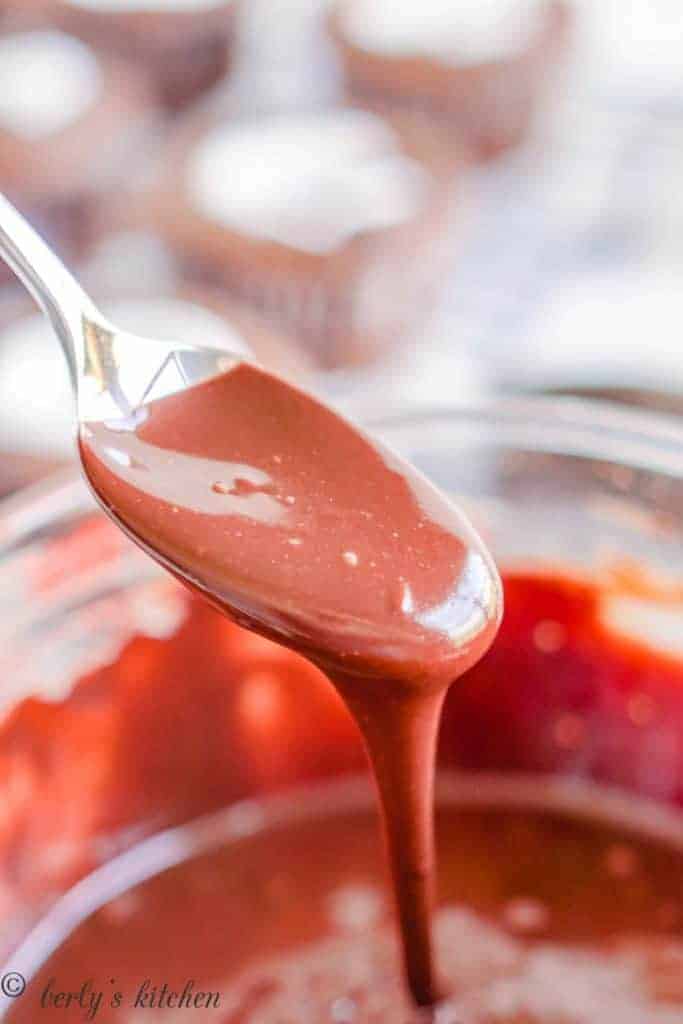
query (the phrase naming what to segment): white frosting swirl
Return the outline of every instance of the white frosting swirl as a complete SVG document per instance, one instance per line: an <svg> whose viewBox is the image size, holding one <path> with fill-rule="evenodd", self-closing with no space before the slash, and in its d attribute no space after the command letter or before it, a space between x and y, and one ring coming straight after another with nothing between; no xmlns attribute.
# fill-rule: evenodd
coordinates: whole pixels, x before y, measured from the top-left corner
<svg viewBox="0 0 683 1024"><path fill-rule="evenodd" d="M77 39L56 31L35 31L25 33L13 34L0 38L0 123L6 130L31 141L57 134L79 119L95 104L102 86L102 75L100 65L91 50Z"/></svg>
<svg viewBox="0 0 683 1024"><path fill-rule="evenodd" d="M476 64L504 58L519 52L529 43L538 27L540 6L536 0L408 0L350 0L342 7L341 22L344 33L351 43L364 50L394 56L426 55L451 64Z"/></svg>
<svg viewBox="0 0 683 1024"><path fill-rule="evenodd" d="M306 115L279 116L244 125L223 125L204 137L189 160L187 182L191 203L205 216L242 233L311 252L328 252L360 232L390 227L411 220L422 207L429 177L421 166L401 152L395 134L385 120L357 109Z"/></svg>

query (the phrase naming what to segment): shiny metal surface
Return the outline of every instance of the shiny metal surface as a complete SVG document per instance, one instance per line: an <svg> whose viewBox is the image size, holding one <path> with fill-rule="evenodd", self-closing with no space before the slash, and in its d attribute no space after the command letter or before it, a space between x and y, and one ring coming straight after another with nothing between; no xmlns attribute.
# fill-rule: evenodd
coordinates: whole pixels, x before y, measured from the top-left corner
<svg viewBox="0 0 683 1024"><path fill-rule="evenodd" d="M229 353L217 350L146 338L120 330L106 319L55 254L5 197L0 194L0 254L21 280L48 318L63 349L76 396L78 420L96 421L111 418L134 419L136 409L145 402L176 392L227 370L233 362Z"/></svg>

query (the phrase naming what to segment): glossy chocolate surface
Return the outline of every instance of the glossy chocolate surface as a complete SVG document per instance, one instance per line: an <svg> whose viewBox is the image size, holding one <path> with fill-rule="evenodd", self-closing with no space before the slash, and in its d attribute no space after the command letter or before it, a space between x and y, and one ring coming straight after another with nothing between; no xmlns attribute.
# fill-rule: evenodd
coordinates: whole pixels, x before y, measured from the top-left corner
<svg viewBox="0 0 683 1024"><path fill-rule="evenodd" d="M84 425L80 449L86 474L97 496L122 527L159 561L242 625L288 645L324 669L343 696L364 737L380 792L409 982L417 1003L430 1005L437 995L432 948L434 869L432 790L438 725L447 687L482 656L494 638L501 612L501 585L489 555L459 510L412 467L303 392L246 363L237 363L220 377L138 408L128 421Z"/></svg>

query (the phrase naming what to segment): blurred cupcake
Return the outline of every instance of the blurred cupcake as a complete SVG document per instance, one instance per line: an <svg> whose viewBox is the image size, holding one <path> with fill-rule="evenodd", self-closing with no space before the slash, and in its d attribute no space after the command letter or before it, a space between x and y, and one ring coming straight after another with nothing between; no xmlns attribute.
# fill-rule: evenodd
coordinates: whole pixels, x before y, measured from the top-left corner
<svg viewBox="0 0 683 1024"><path fill-rule="evenodd" d="M0 447L21 456L30 456L49 465L55 460L75 455L73 398L65 361L59 345L45 317L33 311L27 302L21 302L6 316L0 336ZM242 354L279 373L303 384L312 373L312 366L289 340L279 335L252 311L205 291L181 289L172 292L144 296L97 298L100 308L117 326L143 336L212 347Z"/></svg>
<svg viewBox="0 0 683 1024"><path fill-rule="evenodd" d="M548 74L558 62L567 33L569 8L560 0L335 0L328 24L340 54L349 94L355 101L385 110L409 108L422 111L466 140L479 159L492 157L524 140L544 93Z"/></svg>
<svg viewBox="0 0 683 1024"><path fill-rule="evenodd" d="M47 0L45 11L63 27L101 50L126 57L149 74L154 81L163 104L170 109L178 109L190 103L224 77L229 69L236 36L236 0Z"/></svg>
<svg viewBox="0 0 683 1024"><path fill-rule="evenodd" d="M131 70L113 59L102 59L81 41L60 32L41 30L9 33L0 37L0 188L23 212L48 241L70 261L83 256L102 228L102 205L118 174L120 189L120 170L149 111L146 89ZM11 280L10 271L2 264L2 281Z"/></svg>
<svg viewBox="0 0 683 1024"><path fill-rule="evenodd" d="M411 117L386 119L366 111L342 109L311 114L282 114L241 123L226 123L207 116L193 121L173 142L143 214L176 252L184 273L191 279L211 283L248 302L304 344L322 366L335 366L368 360L390 345L428 309L448 252L450 214L461 178L461 160L426 126Z"/></svg>

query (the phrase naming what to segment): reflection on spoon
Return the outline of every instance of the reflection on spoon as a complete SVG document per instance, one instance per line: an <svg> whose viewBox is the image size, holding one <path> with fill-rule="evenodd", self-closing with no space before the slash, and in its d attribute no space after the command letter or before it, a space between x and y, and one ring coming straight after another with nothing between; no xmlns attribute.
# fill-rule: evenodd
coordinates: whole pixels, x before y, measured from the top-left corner
<svg viewBox="0 0 683 1024"><path fill-rule="evenodd" d="M176 508L214 516L245 516L265 524L283 523L287 516L288 507L284 496L278 500L272 478L264 471L247 464L199 457L178 451L168 451L144 441L133 431L117 431L102 423L91 423L82 428L82 440L118 478L143 492L146 496Z"/></svg>

